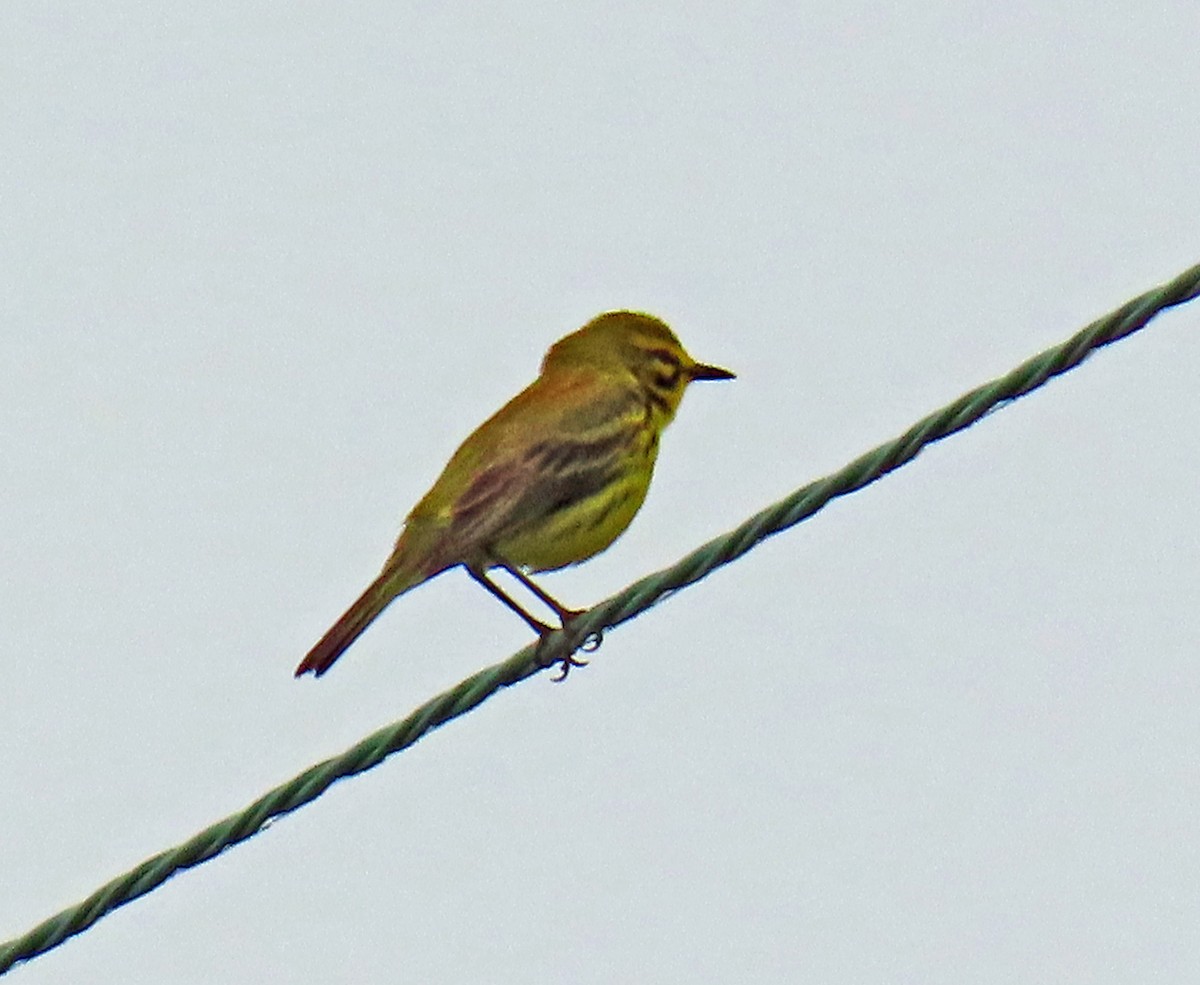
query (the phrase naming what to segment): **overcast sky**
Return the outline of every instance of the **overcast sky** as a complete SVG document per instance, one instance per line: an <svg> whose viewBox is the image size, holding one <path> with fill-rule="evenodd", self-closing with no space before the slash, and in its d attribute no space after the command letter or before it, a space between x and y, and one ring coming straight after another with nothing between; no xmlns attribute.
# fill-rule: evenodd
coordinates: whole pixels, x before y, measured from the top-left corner
<svg viewBox="0 0 1200 985"><path fill-rule="evenodd" d="M736 383L696 385L667 436L648 502L625 537L600 558L542 582L577 606L601 599L1200 259L1200 12L1195 3L653 3L47 4L10 0L0 10L0 606L4 628L0 704L0 940L9 938L530 640L526 627L456 571L404 597L320 681L291 679L298 659L377 572L405 515L468 432L534 376L545 347L601 310L636 306L667 318L696 357L738 371ZM1164 315L1143 332L609 635L590 666L560 686L538 676L10 975L23 985L50 983L1191 982L1200 963L1200 463L1200 303Z"/></svg>

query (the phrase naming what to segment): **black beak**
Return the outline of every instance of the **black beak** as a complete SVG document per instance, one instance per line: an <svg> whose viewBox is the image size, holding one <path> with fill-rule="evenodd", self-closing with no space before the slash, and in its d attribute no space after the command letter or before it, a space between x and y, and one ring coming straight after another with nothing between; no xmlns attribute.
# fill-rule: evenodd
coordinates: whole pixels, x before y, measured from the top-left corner
<svg viewBox="0 0 1200 985"><path fill-rule="evenodd" d="M724 380L737 378L733 372L716 366L696 363L688 369L688 375L691 381L702 380Z"/></svg>

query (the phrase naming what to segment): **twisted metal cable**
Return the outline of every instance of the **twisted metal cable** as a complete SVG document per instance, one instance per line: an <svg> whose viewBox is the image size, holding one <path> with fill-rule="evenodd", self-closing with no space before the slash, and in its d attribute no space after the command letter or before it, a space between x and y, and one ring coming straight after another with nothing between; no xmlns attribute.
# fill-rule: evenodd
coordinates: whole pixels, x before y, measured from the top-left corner
<svg viewBox="0 0 1200 985"><path fill-rule="evenodd" d="M153 890L177 872L199 864L263 830L273 820L315 799L336 781L368 770L444 723L471 710L502 689L566 659L585 641L634 617L671 594L746 553L759 542L815 514L834 499L858 490L914 459L925 446L968 427L992 411L1082 363L1093 351L1142 329L1158 312L1200 296L1199 264L1096 321L1059 346L1044 351L1002 377L973 390L913 425L902 435L857 458L839 471L809 484L750 518L736 529L703 545L669 568L643 578L588 610L568 627L522 649L504 661L480 671L420 707L404 719L379 730L340 755L316 764L239 811L208 827L184 843L152 857L103 886L83 900L0 947L0 976L18 963L44 953L86 929L113 910Z"/></svg>

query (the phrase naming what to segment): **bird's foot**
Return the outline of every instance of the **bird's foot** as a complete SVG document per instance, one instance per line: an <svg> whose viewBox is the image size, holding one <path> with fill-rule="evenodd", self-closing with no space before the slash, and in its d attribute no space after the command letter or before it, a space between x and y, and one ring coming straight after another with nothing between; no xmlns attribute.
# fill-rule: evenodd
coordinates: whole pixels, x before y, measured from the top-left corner
<svg viewBox="0 0 1200 985"><path fill-rule="evenodd" d="M578 643L575 650L545 664L548 667L559 663L559 673L550 679L556 683L564 681L573 667L580 667L587 666L589 661L576 657L575 653L579 650L591 653L598 649L602 641L602 632L598 630L591 633ZM568 610L564 609L558 613L562 621L562 630L569 630L571 622L587 610ZM546 639L547 633L542 634L542 641Z"/></svg>
<svg viewBox="0 0 1200 985"><path fill-rule="evenodd" d="M551 678L551 682L558 683L564 681L567 677L571 668L587 666L589 661L575 657L573 654L567 654L559 661L559 671L557 675Z"/></svg>

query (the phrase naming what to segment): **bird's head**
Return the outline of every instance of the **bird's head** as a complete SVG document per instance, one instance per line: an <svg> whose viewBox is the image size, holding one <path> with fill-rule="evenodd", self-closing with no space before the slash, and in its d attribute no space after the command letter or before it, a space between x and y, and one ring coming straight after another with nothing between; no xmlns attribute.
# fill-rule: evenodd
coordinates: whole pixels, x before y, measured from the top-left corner
<svg viewBox="0 0 1200 985"><path fill-rule="evenodd" d="M694 381L732 379L735 374L723 368L698 362L689 355L671 329L661 319L645 313L621 310L601 314L576 331L556 342L546 354L542 367L543 374L560 370L589 368L616 376L631 376L643 390L650 405L669 419L674 413L688 384Z"/></svg>

